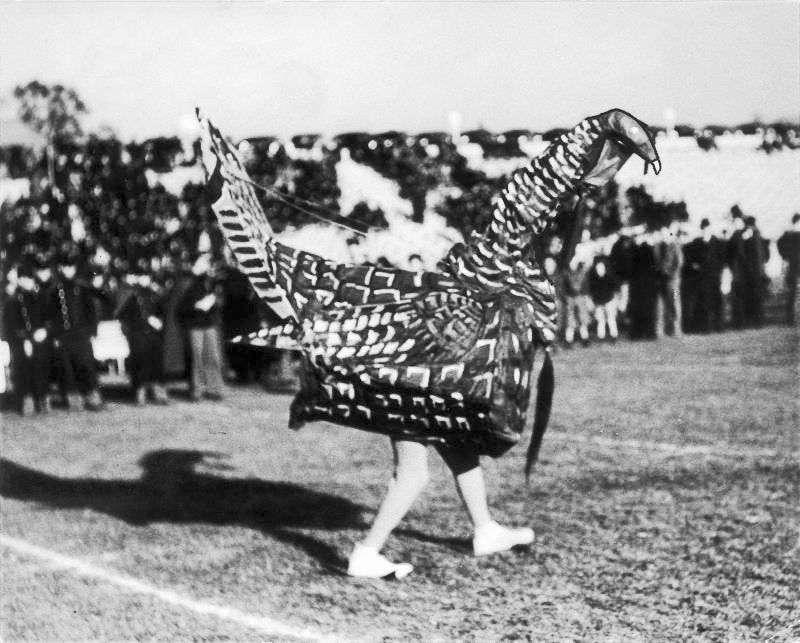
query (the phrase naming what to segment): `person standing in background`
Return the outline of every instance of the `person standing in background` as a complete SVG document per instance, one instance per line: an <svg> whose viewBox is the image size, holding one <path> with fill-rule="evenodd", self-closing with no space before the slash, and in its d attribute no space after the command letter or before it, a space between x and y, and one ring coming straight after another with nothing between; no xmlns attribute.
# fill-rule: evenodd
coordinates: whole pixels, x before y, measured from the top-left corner
<svg viewBox="0 0 800 643"><path fill-rule="evenodd" d="M669 227L663 226L660 232L658 241L654 246L655 259L658 276L658 298L661 304L661 316L663 332L669 336L680 335L681 330L680 309L680 274L682 262L682 249L675 233Z"/></svg>
<svg viewBox="0 0 800 643"><path fill-rule="evenodd" d="M36 287L42 301L46 324L48 323L47 316L47 301L50 290L54 284L53 273L53 255L51 251L36 253L34 267L35 271ZM52 331L47 327L47 335L41 345L42 353L42 360L41 367L47 375L46 381L48 393L47 399L50 406L50 397L49 393L52 385L58 381L55 359L55 351Z"/></svg>
<svg viewBox="0 0 800 643"><path fill-rule="evenodd" d="M188 334L180 319L180 306L184 295L194 278L191 271L191 263L188 254L185 258L181 255L167 255L161 262L160 274L156 277L160 287L164 294L164 370L166 379L187 379L189 375L189 349Z"/></svg>
<svg viewBox="0 0 800 643"><path fill-rule="evenodd" d="M755 222L755 218L751 216L741 216L734 219L737 229L732 236L729 247L729 264L732 274L732 299L734 328L760 328L763 323L763 305L765 293L765 282L766 278L764 265L768 259L768 250L765 246Z"/></svg>
<svg viewBox="0 0 800 643"><path fill-rule="evenodd" d="M612 343L618 339L617 310L617 301L616 296L618 281L610 271L608 259L603 256L598 256L589 272L588 281L588 287L594 309L597 326L597 339L603 341L606 336L606 328Z"/></svg>
<svg viewBox="0 0 800 643"><path fill-rule="evenodd" d="M700 223L701 234L683 247L684 255L681 290L684 303L684 331L698 333L717 332L722 329L723 315L723 300L721 288L722 274L725 262L725 242L713 235L708 218L704 218Z"/></svg>
<svg viewBox="0 0 800 643"><path fill-rule="evenodd" d="M164 384L164 344L163 340L164 316L164 307L161 294L156 291L146 262L138 261L130 268L134 283L118 306L115 315L120 321L130 349L129 361L132 387L136 404L142 406L146 404L149 394L156 404L165 404L169 402Z"/></svg>
<svg viewBox="0 0 800 643"><path fill-rule="evenodd" d="M631 339L656 339L656 314L658 291L658 273L655 258L654 247L658 240L657 233L645 233L638 237L631 254L631 276L628 306L628 314L630 322L629 332Z"/></svg>
<svg viewBox="0 0 800 643"><path fill-rule="evenodd" d="M78 253L76 249L70 248L63 251L58 260L59 277L48 293L46 307L46 317L53 336L56 366L59 376L59 387L70 409L78 410L85 406L89 410L99 410L104 406L98 387L98 380L91 341L92 337L96 336L98 323L97 307L92 297L92 288L77 278Z"/></svg>
<svg viewBox="0 0 800 643"><path fill-rule="evenodd" d="M777 243L778 252L786 264L785 278L786 290L786 304L785 308L786 322L789 326L795 326L797 318L798 302L798 280L800 276L800 213L795 213L792 218L792 227L781 235Z"/></svg>
<svg viewBox="0 0 800 643"><path fill-rule="evenodd" d="M49 349L48 335L45 322L45 308L44 293L38 289L34 276L35 271L32 257L24 257L17 271L17 287L15 292L8 298L3 307L3 327L8 339L11 356L11 375L20 413L24 416L30 415L36 410L46 414L50 409L48 390L49 384L51 355Z"/></svg>
<svg viewBox="0 0 800 643"><path fill-rule="evenodd" d="M682 331L688 333L701 332L704 302L703 302L701 286L708 248L702 236L697 236L683 246L683 260L681 272L681 287ZM703 219L700 230L704 230L708 223L708 219Z"/></svg>
<svg viewBox="0 0 800 643"><path fill-rule="evenodd" d="M628 234L621 232L619 237L614 243L610 251L608 265L610 271L618 281L618 289L615 297L618 314L618 324L625 328L629 327L629 309L630 283L632 279L632 264L635 247L634 239Z"/></svg>
<svg viewBox="0 0 800 643"><path fill-rule="evenodd" d="M725 269L727 240L723 237L713 233L709 225L703 229L703 241L708 245L707 262L702 272L702 281L701 286L708 317L707 327L710 332L719 332L723 330L725 318L725 305L722 287L723 273Z"/></svg>
<svg viewBox="0 0 800 643"><path fill-rule="evenodd" d="M202 253L197 256L192 266L193 280L183 296L179 306L179 317L188 332L191 357L190 376L190 399L197 402L204 396L209 399L222 400L224 393L224 384L222 375L223 363L219 326L220 304L215 282L211 269L211 254Z"/></svg>

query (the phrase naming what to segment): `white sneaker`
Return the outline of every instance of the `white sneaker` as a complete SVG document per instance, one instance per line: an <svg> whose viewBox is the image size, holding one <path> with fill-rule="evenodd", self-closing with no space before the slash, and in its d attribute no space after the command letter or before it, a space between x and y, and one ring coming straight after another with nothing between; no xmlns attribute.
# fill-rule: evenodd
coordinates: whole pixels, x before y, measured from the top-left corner
<svg viewBox="0 0 800 643"><path fill-rule="evenodd" d="M385 578L393 576L400 581L413 571L413 565L406 563L393 563L373 549L357 543L350 557L347 572L349 576L367 578Z"/></svg>
<svg viewBox="0 0 800 643"><path fill-rule="evenodd" d="M530 545L534 541L535 535L533 530L529 528L511 528L502 526L493 521L476 529L473 541L474 555L481 556L509 550L516 546Z"/></svg>

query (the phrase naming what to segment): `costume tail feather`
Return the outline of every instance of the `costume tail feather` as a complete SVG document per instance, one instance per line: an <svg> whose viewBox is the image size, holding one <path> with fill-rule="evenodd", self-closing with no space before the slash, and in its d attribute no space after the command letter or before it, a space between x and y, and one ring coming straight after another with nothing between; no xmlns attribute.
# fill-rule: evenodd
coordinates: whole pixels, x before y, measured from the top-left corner
<svg viewBox="0 0 800 643"><path fill-rule="evenodd" d="M554 369L550 350L546 350L544 362L538 379L534 421L531 438L526 458L525 471L526 483L529 482L533 466L536 462L546 428L548 423L551 410L554 390Z"/></svg>

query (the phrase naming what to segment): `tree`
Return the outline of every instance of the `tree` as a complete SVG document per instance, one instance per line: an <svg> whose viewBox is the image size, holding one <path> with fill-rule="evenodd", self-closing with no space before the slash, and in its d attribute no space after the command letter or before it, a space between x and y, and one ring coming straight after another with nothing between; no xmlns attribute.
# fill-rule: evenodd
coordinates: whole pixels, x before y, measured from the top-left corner
<svg viewBox="0 0 800 643"><path fill-rule="evenodd" d="M24 86L17 86L14 91L14 96L19 102L18 114L22 122L44 137L47 147L49 181L54 185L54 147L57 142L70 142L82 136L83 133L79 117L87 112L86 106L74 90L59 84L50 86L37 81L32 81Z"/></svg>

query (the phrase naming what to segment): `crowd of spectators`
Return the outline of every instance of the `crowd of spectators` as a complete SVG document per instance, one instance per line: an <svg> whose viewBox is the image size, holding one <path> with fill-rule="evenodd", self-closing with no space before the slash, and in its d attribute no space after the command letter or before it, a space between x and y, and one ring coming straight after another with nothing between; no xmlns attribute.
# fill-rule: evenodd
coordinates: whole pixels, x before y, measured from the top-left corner
<svg viewBox="0 0 800 643"><path fill-rule="evenodd" d="M2 329L11 352L11 377L19 410L24 414L50 411L52 393L59 405L69 409L101 410L104 406L98 382L99 363L95 344L103 321L118 320L128 348L127 366L132 400L139 405L169 403L166 384L171 379L184 378L189 382L188 398L193 401L222 399L225 389L223 377L227 367L223 354L222 334L258 330L262 322L253 291L241 287L242 274L224 263L215 262L211 252L197 251L192 254L191 268L153 272L148 261L134 261L121 281L112 288L98 273L93 275L76 244L65 245L54 258L43 255L23 255L15 269L13 289L9 288L3 303ZM230 367L241 367L233 356Z"/></svg>
<svg viewBox="0 0 800 643"><path fill-rule="evenodd" d="M592 332L597 340L616 340L622 330L631 339L653 339L663 336L678 336L684 333L709 333L732 329L759 328L765 324L765 306L771 282L765 270L770 254L770 243L761 237L755 218L744 214L735 205L731 212L731 232L713 232L708 220L701 221L699 236L687 237L679 221L651 231L644 226L628 228L598 240L585 236L569 263L560 267L556 252L547 258L545 264L558 293L561 310L559 335L569 348L577 338L587 346ZM797 285L800 214L792 218L792 227L779 239L778 250L786 265L785 321L793 326Z"/></svg>
<svg viewBox="0 0 800 643"><path fill-rule="evenodd" d="M57 145L52 180L46 163L22 149L2 150L0 175L30 178L29 196L0 206L3 224L0 253L5 301L1 336L9 342L21 410L48 410L48 385L58 390L61 403L70 407L103 408L90 346L99 322L118 319L131 349L128 367L135 403L168 402L164 383L175 376L188 378L191 399L224 396L222 375L228 365L242 379L254 375L253 353L232 348L222 355L220 341L270 322L242 274L234 268L203 195L203 186L189 183L176 195L147 175L196 163L197 149L184 150L176 138L125 145L113 138L90 137L84 144ZM626 195L634 211L633 228L621 228L617 187L613 184L566 205L556 221L545 264L560 296L563 344L618 338L623 333L632 339L760 326L764 322L765 264L770 247L761 239L754 219L735 209L731 213L731 234L713 235L706 221L700 236L686 239L677 223L688 217L682 204L659 204L636 190ZM258 195L276 232L336 215L339 193L335 165L343 152L398 182L400 195L412 201L412 219L423 222L428 191L444 185L448 187L435 210L466 236L488 223L492 199L506 182L470 168L446 134L432 133L410 137L396 131L379 136L345 134L326 146L318 137L294 137L292 145L306 154L290 154L276 138L249 139L242 149L253 181L272 187ZM363 229L387 227L384 213L361 202L348 215L349 224ZM787 288L797 291L796 235L778 247L790 266ZM566 262L564 244L579 220L588 228L571 261ZM520 154L517 132L504 139L493 138L496 154ZM481 143L483 134L477 131L469 135Z"/></svg>

